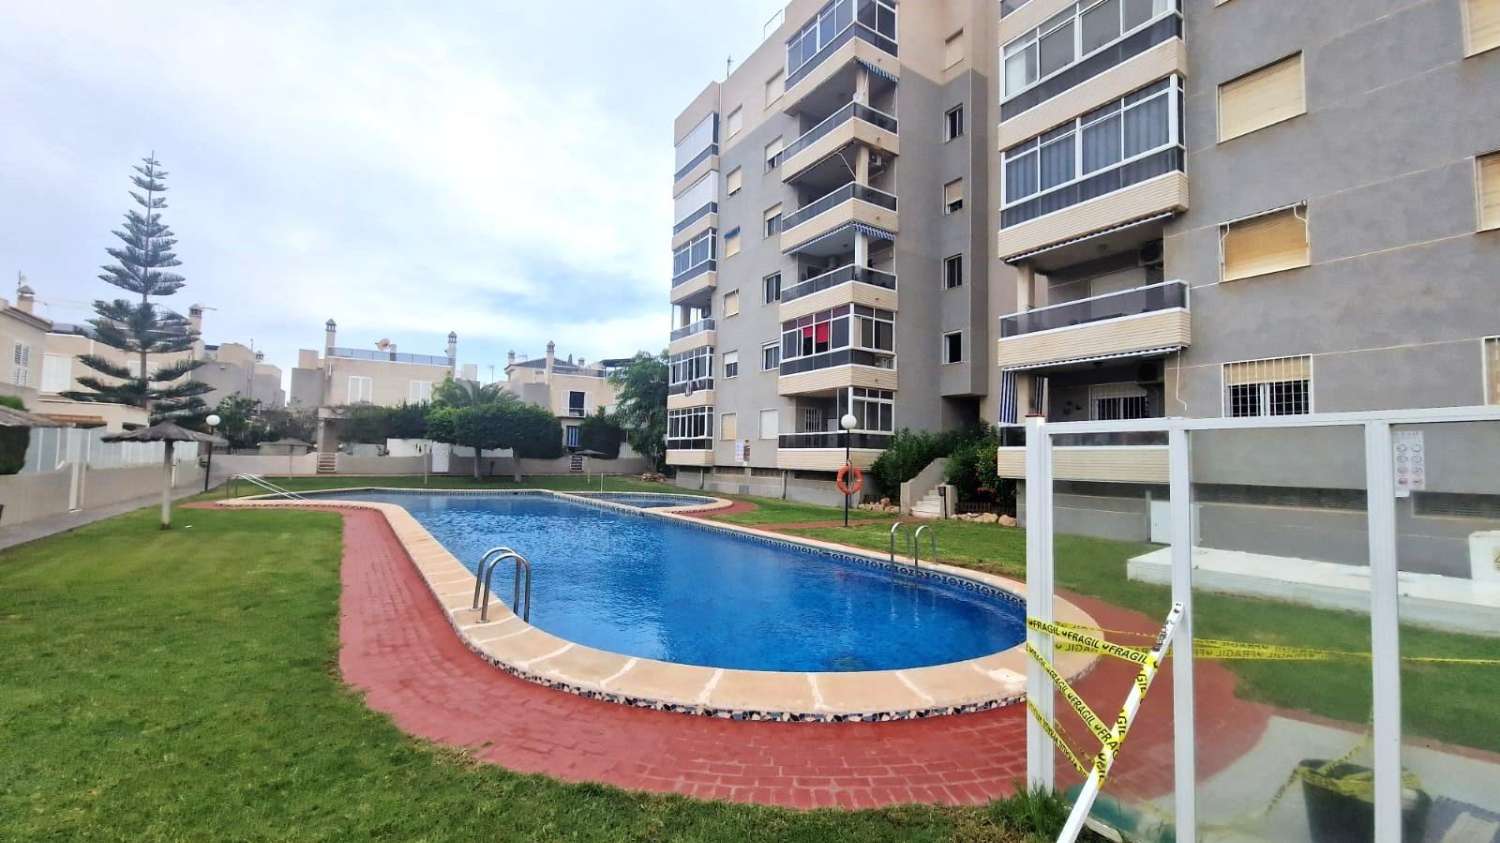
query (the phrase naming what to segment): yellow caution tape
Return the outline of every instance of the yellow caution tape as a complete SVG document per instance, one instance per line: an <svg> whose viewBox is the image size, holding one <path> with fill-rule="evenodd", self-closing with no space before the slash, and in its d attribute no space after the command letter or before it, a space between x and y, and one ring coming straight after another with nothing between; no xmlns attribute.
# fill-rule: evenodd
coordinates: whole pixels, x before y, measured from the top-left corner
<svg viewBox="0 0 1500 843"><path fill-rule="evenodd" d="M1047 719L1032 700L1028 697L1027 702L1028 709L1035 718L1043 731L1064 754L1073 767L1084 777L1090 773L1060 733L1061 727Z"/></svg>
<svg viewBox="0 0 1500 843"><path fill-rule="evenodd" d="M1058 691L1098 740L1109 750L1118 749L1119 743L1109 728L1093 711L1061 675L1031 644L1027 642L1025 649L1029 656L1037 662L1052 680Z"/></svg>
<svg viewBox="0 0 1500 843"><path fill-rule="evenodd" d="M1046 622L1033 618L1027 618L1027 624L1029 628L1051 635L1056 639L1061 639L1084 648L1088 651L1108 655L1143 666L1153 664L1154 660L1150 652L1135 648L1108 642L1056 624Z"/></svg>

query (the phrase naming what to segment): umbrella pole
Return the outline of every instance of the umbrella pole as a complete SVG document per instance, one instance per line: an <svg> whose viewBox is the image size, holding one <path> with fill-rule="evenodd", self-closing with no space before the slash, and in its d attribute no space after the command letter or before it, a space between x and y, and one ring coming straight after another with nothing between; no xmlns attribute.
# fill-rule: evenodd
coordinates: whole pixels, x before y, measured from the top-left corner
<svg viewBox="0 0 1500 843"><path fill-rule="evenodd" d="M164 443L163 484L161 506L161 529L169 529L171 525L171 512L170 508L172 484L172 458L175 443L169 440Z"/></svg>

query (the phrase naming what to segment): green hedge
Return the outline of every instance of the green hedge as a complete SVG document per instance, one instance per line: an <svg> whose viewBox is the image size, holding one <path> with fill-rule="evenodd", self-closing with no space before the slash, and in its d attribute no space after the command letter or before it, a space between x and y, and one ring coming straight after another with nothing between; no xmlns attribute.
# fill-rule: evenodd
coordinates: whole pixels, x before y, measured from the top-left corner
<svg viewBox="0 0 1500 843"><path fill-rule="evenodd" d="M13 475L19 473L24 466L30 438L30 428L9 427L0 429L0 475ZM0 396L0 405L18 410L26 409L20 398L13 396Z"/></svg>

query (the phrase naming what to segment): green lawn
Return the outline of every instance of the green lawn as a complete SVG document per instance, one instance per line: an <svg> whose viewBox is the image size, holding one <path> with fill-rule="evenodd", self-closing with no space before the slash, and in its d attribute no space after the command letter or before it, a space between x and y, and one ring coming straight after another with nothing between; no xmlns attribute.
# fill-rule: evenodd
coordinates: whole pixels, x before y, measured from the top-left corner
<svg viewBox="0 0 1500 843"><path fill-rule="evenodd" d="M1409 736L1424 736L1460 745L1500 752L1500 719L1493 702L1500 697L1500 667L1408 664L1403 671L1404 719ZM1195 632L1199 637L1369 652L1369 619L1365 615L1316 609L1280 602L1198 592L1195 596ZM1226 663L1243 680L1238 693L1248 698L1358 724L1368 720L1371 695L1369 663L1243 662ZM1170 589L1127 579L1125 560L1148 550L1150 546L1075 536L1058 536L1054 550L1058 586L1156 617L1164 616L1170 605ZM936 524L940 561L1025 579L1025 531L1018 529L961 522ZM1403 655L1496 659L1500 646L1493 638L1449 634L1413 627L1401 628ZM795 534L885 552L889 549L888 526L873 525L789 531Z"/></svg>
<svg viewBox="0 0 1500 843"><path fill-rule="evenodd" d="M516 775L409 738L342 686L336 674L339 524L332 514L258 511L227 512L178 509L173 531L161 532L147 509L0 554L0 840L566 840L1017 841L1029 838L1018 828L1042 828L1047 840L1059 825L1054 804L1045 823L1034 824L1026 799L966 811L917 807L855 814L791 811L690 801Z"/></svg>
<svg viewBox="0 0 1500 843"><path fill-rule="evenodd" d="M750 502L758 507L754 511L718 516L717 520L748 526L803 523L838 520L843 518L843 509L804 504L779 499L726 495L712 492L715 496ZM850 520L885 524L887 531L894 518L889 515L854 509L850 510Z"/></svg>

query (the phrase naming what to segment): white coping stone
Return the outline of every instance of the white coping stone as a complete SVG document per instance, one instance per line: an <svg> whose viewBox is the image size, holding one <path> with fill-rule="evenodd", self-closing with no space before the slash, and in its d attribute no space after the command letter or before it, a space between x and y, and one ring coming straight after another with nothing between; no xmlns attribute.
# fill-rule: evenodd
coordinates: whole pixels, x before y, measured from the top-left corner
<svg viewBox="0 0 1500 843"><path fill-rule="evenodd" d="M575 680L554 670L551 675L575 689L597 688L626 697L650 699L686 707L704 707L724 672L722 668L697 667L597 651L627 660L618 672L600 681ZM369 509L381 512L433 593L442 598L437 586L453 584L445 576L439 580L431 573L447 567L457 576L458 570L468 575L466 594L471 596L475 577L401 506L394 504L341 500L333 502L241 499L221 502L222 507L255 507ZM667 665L672 670L702 671L703 684L693 699L661 700L660 695L632 693L632 671L642 663ZM449 620L460 637L475 648L525 634L537 628L516 617L504 604L493 604L491 608L505 612L509 617L485 623L461 623L456 615L475 612L468 604L448 609ZM731 501L715 498L711 504L641 510L583 496L548 490L520 490L493 494L540 494L624 510L647 517L674 519L700 526L704 523L683 513L717 510L732 505ZM1000 654L996 652L967 662L977 670L975 696L985 696L997 702L1015 694L1011 686L1024 687L1024 675L1007 670L984 671L977 662ZM712 522L712 528L790 544L798 544L881 561L887 557L850 546L789 536L723 522ZM745 710L763 714L848 714L876 716L891 711L836 711L824 701L816 673L804 673L812 693L813 711L791 710L774 698ZM927 563L922 567L1000 588L1024 598L1025 583L990 574L937 563ZM872 678L887 673L936 710L969 701L935 699L901 672L897 671L871 671ZM503 662L522 672L535 665L573 650L591 649L571 642L557 650L524 662ZM496 636L481 636L482 632L510 626L514 621L521 625ZM1085 673L1098 657L1081 660L1080 670L1069 678ZM318 490L323 493L365 491L372 487ZM1087 618L1081 611L1060 599L1058 603ZM432 561L416 562L414 549ZM465 493L460 490L432 490L437 493ZM913 564L908 557L897 556L895 561ZM1000 653L1021 649L1021 644ZM990 687L989 682L999 683L1001 688Z"/></svg>

